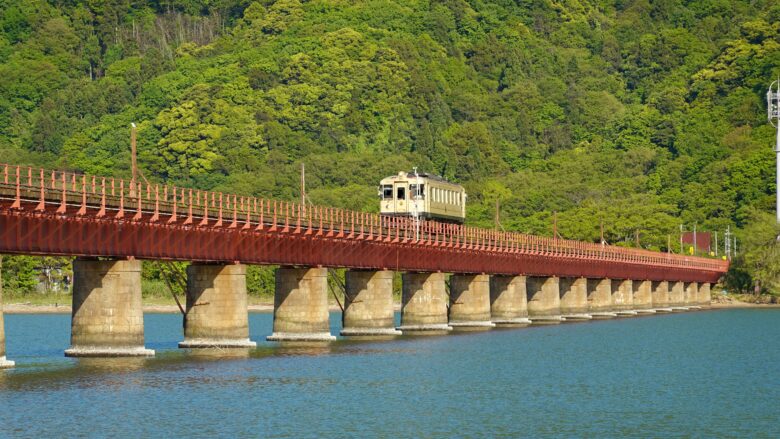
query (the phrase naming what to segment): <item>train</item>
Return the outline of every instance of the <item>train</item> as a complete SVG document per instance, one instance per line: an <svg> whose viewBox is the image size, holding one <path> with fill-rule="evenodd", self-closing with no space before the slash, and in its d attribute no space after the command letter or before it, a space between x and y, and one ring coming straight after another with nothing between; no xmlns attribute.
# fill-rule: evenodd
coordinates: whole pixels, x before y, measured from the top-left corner
<svg viewBox="0 0 780 439"><path fill-rule="evenodd" d="M467 194L462 186L448 181L437 175L426 173L418 173L416 169L410 173L402 171L395 175L381 179L378 194L380 201L380 213L384 216L418 217L422 219L448 223L463 224L465 220Z"/></svg>

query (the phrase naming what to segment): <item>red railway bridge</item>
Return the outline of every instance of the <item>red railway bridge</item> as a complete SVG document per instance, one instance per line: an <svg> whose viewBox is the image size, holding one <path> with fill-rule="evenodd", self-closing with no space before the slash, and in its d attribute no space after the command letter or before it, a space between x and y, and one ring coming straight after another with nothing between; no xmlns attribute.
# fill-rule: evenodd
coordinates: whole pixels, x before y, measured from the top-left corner
<svg viewBox="0 0 780 439"><path fill-rule="evenodd" d="M347 268L343 335L395 335L392 298L392 272L403 272L402 330L431 333L453 329L545 323L687 309L709 305L709 287L729 269L727 261L679 255L426 221L418 223L408 218L389 218L370 213L95 176L0 164L0 253L75 256L72 339L68 355L147 355L152 352L143 348L143 318L140 307L140 259L189 261L184 347L219 346L252 346L247 330L245 264L270 264L283 266L277 272L273 341L324 340L332 338L327 325L327 267Z"/></svg>

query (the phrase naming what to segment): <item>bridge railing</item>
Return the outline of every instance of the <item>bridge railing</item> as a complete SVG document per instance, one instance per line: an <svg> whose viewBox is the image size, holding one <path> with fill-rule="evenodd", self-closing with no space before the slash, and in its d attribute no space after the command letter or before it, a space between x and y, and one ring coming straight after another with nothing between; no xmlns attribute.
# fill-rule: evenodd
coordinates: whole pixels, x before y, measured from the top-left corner
<svg viewBox="0 0 780 439"><path fill-rule="evenodd" d="M37 168L0 164L0 208L20 209L26 208L63 215L110 217L119 220L156 222L179 226L225 227L253 233L272 232L312 235L327 238L365 240L486 252L546 255L587 260L599 260L724 272L729 265L726 261L554 238L427 221L416 222L409 217L391 217L330 207L303 205L296 203L186 188Z"/></svg>

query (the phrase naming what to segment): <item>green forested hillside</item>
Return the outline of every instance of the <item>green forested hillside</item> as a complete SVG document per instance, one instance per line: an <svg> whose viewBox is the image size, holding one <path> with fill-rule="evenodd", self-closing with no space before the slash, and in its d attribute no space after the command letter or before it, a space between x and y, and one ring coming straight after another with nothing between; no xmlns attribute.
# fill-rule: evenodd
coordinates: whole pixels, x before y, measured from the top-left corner
<svg viewBox="0 0 780 439"><path fill-rule="evenodd" d="M729 224L747 244L773 252L774 131L766 122L764 95L768 83L780 74L780 6L774 1L443 0L367 1L116 0L0 0L0 161L41 165L111 175L129 174L129 123L138 123L140 166L149 180L289 199L298 196L298 166L305 161L312 202L377 211L376 186L380 178L414 166L462 182L469 192L468 222L492 227L496 199L501 204L501 222L506 229L551 235L553 210L558 212L558 229L564 237L597 241L602 220L608 242L632 246L638 229L644 247L665 250L669 234L675 243L680 224L722 232ZM761 274L751 261L736 278L744 286L755 276L769 282L778 271Z"/></svg>

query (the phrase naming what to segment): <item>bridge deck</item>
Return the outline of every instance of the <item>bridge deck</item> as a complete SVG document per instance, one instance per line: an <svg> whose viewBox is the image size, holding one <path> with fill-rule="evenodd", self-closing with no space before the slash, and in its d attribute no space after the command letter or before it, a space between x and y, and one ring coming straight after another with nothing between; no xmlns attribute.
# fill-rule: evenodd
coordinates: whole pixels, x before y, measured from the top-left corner
<svg viewBox="0 0 780 439"><path fill-rule="evenodd" d="M124 180L0 164L0 252L10 253L144 258L148 259L243 262L247 263L425 271L570 276L714 282L728 269L728 261L678 255L455 225L423 221L418 227L409 218L385 218L376 214L190 189L140 183L131 184Z"/></svg>

